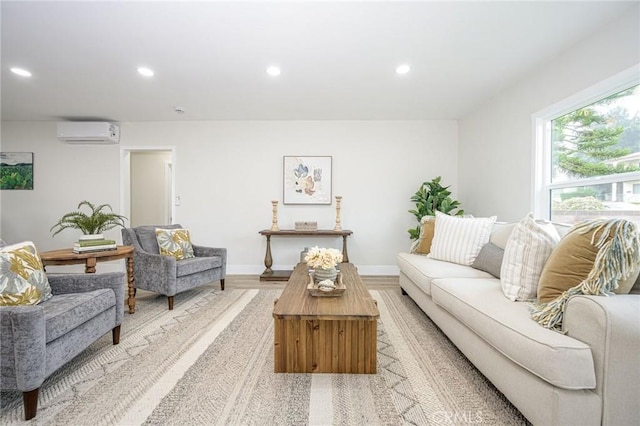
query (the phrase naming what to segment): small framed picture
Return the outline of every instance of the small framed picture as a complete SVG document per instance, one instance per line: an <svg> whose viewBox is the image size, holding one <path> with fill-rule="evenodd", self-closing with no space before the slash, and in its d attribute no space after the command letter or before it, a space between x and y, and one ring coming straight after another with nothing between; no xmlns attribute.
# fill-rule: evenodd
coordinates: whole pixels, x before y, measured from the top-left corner
<svg viewBox="0 0 640 426"><path fill-rule="evenodd" d="M283 167L283 204L326 204L330 205L332 201L332 156L284 156Z"/></svg>
<svg viewBox="0 0 640 426"><path fill-rule="evenodd" d="M33 162L34 154L31 152L0 152L0 189L15 190L33 190Z"/></svg>

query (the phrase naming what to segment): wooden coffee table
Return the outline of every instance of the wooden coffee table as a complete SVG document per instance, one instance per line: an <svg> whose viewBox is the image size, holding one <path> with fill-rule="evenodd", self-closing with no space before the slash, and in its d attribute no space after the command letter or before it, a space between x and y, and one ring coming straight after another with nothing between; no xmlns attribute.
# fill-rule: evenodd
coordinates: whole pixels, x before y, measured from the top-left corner
<svg viewBox="0 0 640 426"><path fill-rule="evenodd" d="M300 262L294 270L281 296L275 303L273 312L274 324L274 372L279 373L346 373L375 374L377 370L377 321L379 314L376 302L371 296L357 272L357 268L353 264L343 263L339 265L347 289L343 295L338 297L314 297L309 294L306 288L309 281L308 268L306 264Z"/></svg>

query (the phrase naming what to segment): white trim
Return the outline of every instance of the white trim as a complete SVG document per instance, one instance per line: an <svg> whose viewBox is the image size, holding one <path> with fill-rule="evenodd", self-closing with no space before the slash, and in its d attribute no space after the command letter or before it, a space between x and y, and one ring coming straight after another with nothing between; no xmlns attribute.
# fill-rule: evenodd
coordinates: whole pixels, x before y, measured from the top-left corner
<svg viewBox="0 0 640 426"><path fill-rule="evenodd" d="M399 269L397 265L365 265L367 266L356 265L358 268L358 272L360 275L373 276L399 276ZM226 271L227 275L261 275L265 268L265 265L229 265L228 263ZM272 270L287 270L292 269L292 265L273 265Z"/></svg>
<svg viewBox="0 0 640 426"><path fill-rule="evenodd" d="M532 114L532 155L533 187L531 203L531 209L538 218L550 219L550 190L554 189L594 184L617 182L640 178L640 173L627 173L619 175L587 179L573 180L561 183L551 184L551 155L550 151L551 147L549 143L551 131L550 126L550 120L584 107L629 87L640 84L640 63L627 69L558 102L542 110Z"/></svg>
<svg viewBox="0 0 640 426"><path fill-rule="evenodd" d="M546 119L552 119L594 103L609 95L619 92L629 87L640 83L640 64L629 68L575 94L568 97L532 115L535 117Z"/></svg>
<svg viewBox="0 0 640 426"><path fill-rule="evenodd" d="M588 186L600 184L607 184L611 183L635 181L640 180L640 172L629 172L627 173L622 173L579 179L574 179L557 183L551 183L546 186L547 190L561 189L566 188L572 188L578 186Z"/></svg>

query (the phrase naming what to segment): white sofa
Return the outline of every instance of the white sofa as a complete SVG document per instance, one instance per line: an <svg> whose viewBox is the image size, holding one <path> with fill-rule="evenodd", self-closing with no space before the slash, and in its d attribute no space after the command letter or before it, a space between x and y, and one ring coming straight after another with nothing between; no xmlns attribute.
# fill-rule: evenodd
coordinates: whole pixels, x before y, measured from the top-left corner
<svg viewBox="0 0 640 426"><path fill-rule="evenodd" d="M499 279L486 272L467 266L431 259L424 255L400 253L398 257L401 287L481 372L535 425L640 425L640 295L634 294L609 297L591 296L574 296L567 304L563 326L565 334L546 329L530 319L530 303L512 302L503 295ZM504 249L504 224L494 224L491 241ZM501 241L493 240L499 233Z"/></svg>

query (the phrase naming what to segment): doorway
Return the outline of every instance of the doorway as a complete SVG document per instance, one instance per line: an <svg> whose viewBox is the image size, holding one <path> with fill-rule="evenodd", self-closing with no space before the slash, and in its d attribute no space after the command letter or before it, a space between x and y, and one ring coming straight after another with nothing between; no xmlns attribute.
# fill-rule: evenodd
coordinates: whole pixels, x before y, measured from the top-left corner
<svg viewBox="0 0 640 426"><path fill-rule="evenodd" d="M133 227L143 225L166 225L174 223L175 219L174 195L175 189L175 151L173 147L128 147L122 149L121 166L122 173L121 186L121 203L123 214L129 218L129 226Z"/></svg>

